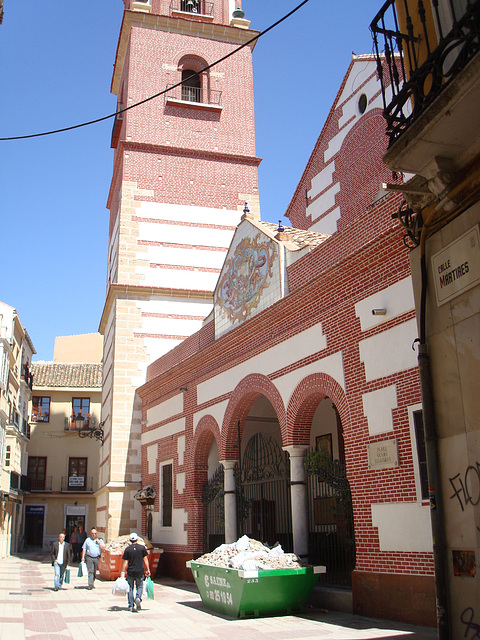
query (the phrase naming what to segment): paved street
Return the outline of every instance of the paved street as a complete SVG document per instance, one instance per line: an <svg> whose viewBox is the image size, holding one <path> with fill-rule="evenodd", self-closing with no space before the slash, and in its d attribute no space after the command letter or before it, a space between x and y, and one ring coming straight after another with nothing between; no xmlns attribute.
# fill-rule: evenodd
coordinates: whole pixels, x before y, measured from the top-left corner
<svg viewBox="0 0 480 640"><path fill-rule="evenodd" d="M156 579L154 600L144 600L141 612L133 613L127 611L126 598L111 595L112 582L97 580L95 590L87 591L86 578L77 578L77 567L72 567L72 582L59 592L53 591L53 569L46 556L24 555L20 557L11 557L0 561L0 640L73 640L154 638L158 640L208 639L249 640L278 640L324 638L338 640L402 638L420 640L435 640L436 630L420 627L416 627L334 612L323 612L310 606L303 615L233 620L206 610L193 584L163 579Z"/></svg>

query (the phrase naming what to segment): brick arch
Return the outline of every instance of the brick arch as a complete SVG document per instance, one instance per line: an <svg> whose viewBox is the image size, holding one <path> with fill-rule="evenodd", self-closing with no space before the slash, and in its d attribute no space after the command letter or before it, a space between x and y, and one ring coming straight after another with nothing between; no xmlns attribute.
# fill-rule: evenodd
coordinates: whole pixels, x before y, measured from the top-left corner
<svg viewBox="0 0 480 640"><path fill-rule="evenodd" d="M203 485L208 479L208 458L212 441L215 439L220 452L221 435L217 421L210 415L205 415L200 420L196 428L192 443L193 469L193 485L200 492Z"/></svg>
<svg viewBox="0 0 480 640"><path fill-rule="evenodd" d="M271 404L277 416L282 436L282 442L285 442L286 430L286 414L284 404L280 394L276 387L266 376L259 374L250 374L243 379L232 392L222 425L222 435L220 457L225 460L238 458L238 429L237 424L240 420L240 428L243 433L244 423L254 401L260 396L265 396Z"/></svg>
<svg viewBox="0 0 480 640"><path fill-rule="evenodd" d="M310 445L310 432L314 414L319 404L325 397L329 397L333 402L339 414L344 431L348 429L350 422L350 414L347 399L344 391L335 379L323 372L306 376L296 387L289 402L287 413L287 440L285 444L290 445L297 444Z"/></svg>
<svg viewBox="0 0 480 640"><path fill-rule="evenodd" d="M202 57L192 52L182 54L177 63L177 68L180 72L186 69L191 69L198 72L208 66L207 61Z"/></svg>

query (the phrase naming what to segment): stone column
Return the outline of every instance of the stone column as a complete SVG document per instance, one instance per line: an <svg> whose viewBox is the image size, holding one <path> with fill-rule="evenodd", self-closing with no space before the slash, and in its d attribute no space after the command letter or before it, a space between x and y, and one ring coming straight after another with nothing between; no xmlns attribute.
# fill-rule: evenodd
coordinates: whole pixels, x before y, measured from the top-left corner
<svg viewBox="0 0 480 640"><path fill-rule="evenodd" d="M229 544L237 540L237 510L235 484L234 469L237 462L236 460L227 460L225 461L220 461L224 468L224 508L225 530L225 543Z"/></svg>
<svg viewBox="0 0 480 640"><path fill-rule="evenodd" d="M308 521L307 502L306 477L304 463L304 458L305 450L309 447L302 445L294 445L283 448L289 453L290 462L291 497L292 519L293 543L294 553L301 558L306 560L308 555Z"/></svg>

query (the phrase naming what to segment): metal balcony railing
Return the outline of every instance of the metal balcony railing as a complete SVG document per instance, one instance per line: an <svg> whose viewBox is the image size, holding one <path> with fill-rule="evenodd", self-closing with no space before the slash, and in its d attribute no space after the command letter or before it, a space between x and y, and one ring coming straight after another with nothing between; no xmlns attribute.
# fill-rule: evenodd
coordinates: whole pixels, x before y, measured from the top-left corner
<svg viewBox="0 0 480 640"><path fill-rule="evenodd" d="M29 477L23 474L20 478L20 490L27 493L31 491L31 482Z"/></svg>
<svg viewBox="0 0 480 640"><path fill-rule="evenodd" d="M82 492L93 493L93 477L75 476L63 476L61 479L61 492Z"/></svg>
<svg viewBox="0 0 480 640"><path fill-rule="evenodd" d="M213 16L214 6L214 2L207 2L204 0L172 0L170 4L170 13L171 15L174 11L196 15Z"/></svg>
<svg viewBox="0 0 480 640"><path fill-rule="evenodd" d="M387 0L370 25L373 37L377 60L377 69L382 85L384 116L387 122L387 131L391 145L433 101L479 51L480 47L480 0L467 1L462 8L452 0L441 3L435 0L431 2L433 17L426 10L427 2L420 0L403 0L401 18L397 12L395 0ZM386 73L383 65L385 61Z"/></svg>
<svg viewBox="0 0 480 640"><path fill-rule="evenodd" d="M30 492L52 492L52 476L46 476L43 478L34 478L30 477Z"/></svg>
<svg viewBox="0 0 480 640"><path fill-rule="evenodd" d="M26 418L22 416L21 421L21 433L25 435L29 440L30 438L30 432L31 428L29 423L27 419Z"/></svg>
<svg viewBox="0 0 480 640"><path fill-rule="evenodd" d="M33 375L30 371L27 363L23 365L23 372L21 378L27 385L32 391L33 387Z"/></svg>
<svg viewBox="0 0 480 640"><path fill-rule="evenodd" d="M217 106L221 106L222 91L203 89L205 88L180 85L168 90L173 85L169 84L167 87L167 92L164 97L167 103L169 99L191 103L205 104Z"/></svg>
<svg viewBox="0 0 480 640"><path fill-rule="evenodd" d="M64 431L79 431L78 426L76 420L76 416L73 415L64 419ZM96 422L95 418L92 419L88 416L83 419L81 430L87 430L94 426L95 426Z"/></svg>

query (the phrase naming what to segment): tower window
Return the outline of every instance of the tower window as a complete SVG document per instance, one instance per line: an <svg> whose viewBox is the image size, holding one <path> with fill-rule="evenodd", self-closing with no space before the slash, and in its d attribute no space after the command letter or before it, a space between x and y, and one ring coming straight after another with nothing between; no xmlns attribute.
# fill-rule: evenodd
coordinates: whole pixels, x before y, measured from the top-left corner
<svg viewBox="0 0 480 640"><path fill-rule="evenodd" d="M182 70L182 91L181 96L182 100L192 102L201 102L201 84L200 75L197 75L196 72L190 69Z"/></svg>
<svg viewBox="0 0 480 640"><path fill-rule="evenodd" d="M200 0L181 0L180 6L180 10L185 12L194 13L200 13Z"/></svg>

